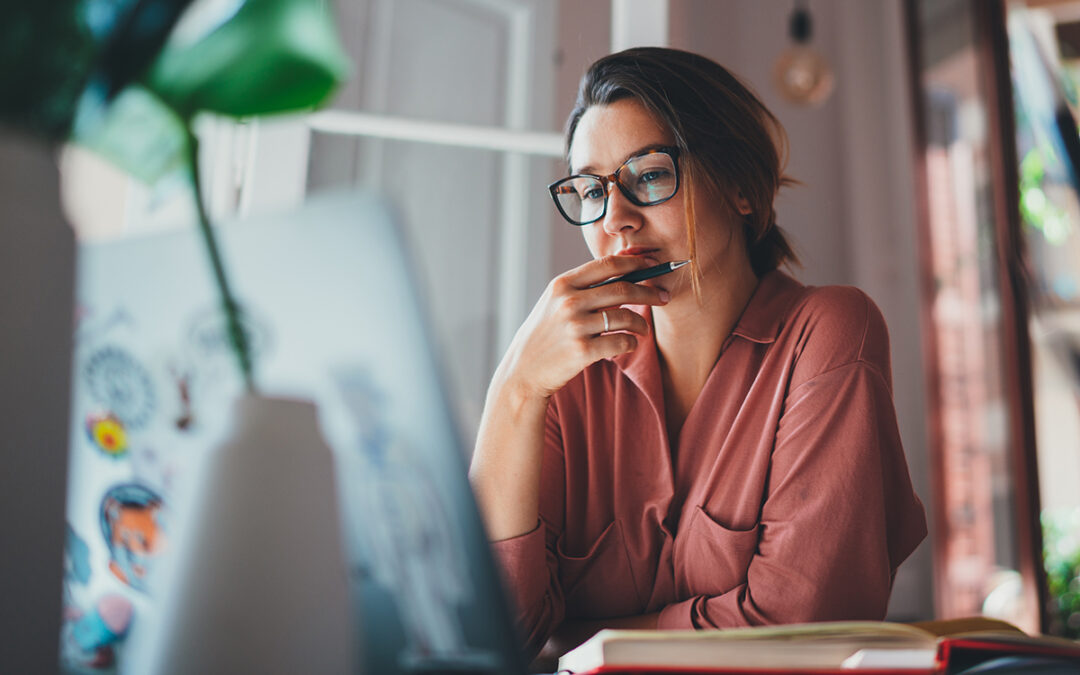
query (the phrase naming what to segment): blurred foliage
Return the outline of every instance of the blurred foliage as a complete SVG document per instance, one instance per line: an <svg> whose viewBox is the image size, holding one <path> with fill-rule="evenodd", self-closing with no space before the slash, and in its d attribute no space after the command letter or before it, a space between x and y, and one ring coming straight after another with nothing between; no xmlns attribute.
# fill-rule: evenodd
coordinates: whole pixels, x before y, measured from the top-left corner
<svg viewBox="0 0 1080 675"><path fill-rule="evenodd" d="M103 105L130 83L141 77L159 52L174 24L191 0L32 0L6 3L0 15L0 92L0 125L52 141L66 140L88 96Z"/></svg>
<svg viewBox="0 0 1080 675"><path fill-rule="evenodd" d="M6 4L0 26L0 89L0 120L5 126L53 139L65 137L72 123L76 105L93 68L97 50L89 29L76 10L80 3L73 0L33 0L24 2Z"/></svg>
<svg viewBox="0 0 1080 675"><path fill-rule="evenodd" d="M160 53L139 80L108 102L85 96L74 126L73 140L94 151L130 175L150 185L179 170L186 170L191 150L189 128L193 117L202 111L239 118L252 117L312 109L325 102L347 76L349 65L329 12L321 0L220 0L194 5L181 18Z"/></svg>
<svg viewBox="0 0 1080 675"><path fill-rule="evenodd" d="M1059 246L1064 244L1072 230L1072 225L1065 210L1046 195L1047 177L1046 165L1048 160L1052 163L1057 161L1050 148L1034 147L1024 156L1020 166L1020 209L1023 220L1026 225L1041 232L1046 241L1052 245Z"/></svg>
<svg viewBox="0 0 1080 675"><path fill-rule="evenodd" d="M233 117L249 117L312 109L324 103L349 74L349 60L339 42L334 23L325 4L317 0L282 0L251 2L225 0L218 11L182 21L147 75L145 84L184 118L200 111L208 111Z"/></svg>
<svg viewBox="0 0 1080 675"><path fill-rule="evenodd" d="M1041 516L1044 544L1044 562L1049 590L1050 633L1080 640L1080 508L1061 510L1045 510Z"/></svg>
<svg viewBox="0 0 1080 675"><path fill-rule="evenodd" d="M192 4L192 0L34 0L6 5L0 16L0 125L54 142L71 139L94 150L130 174L151 184L184 163L188 155L186 127L196 113L205 111L236 117L248 117L311 109L325 102L347 75L349 67L326 2L319 0L221 0Z"/></svg>
<svg viewBox="0 0 1080 675"><path fill-rule="evenodd" d="M132 85L122 91L96 119L75 125L71 140L97 154L127 174L148 185L154 185L168 176L185 170L190 152L185 122L160 99L142 86Z"/></svg>

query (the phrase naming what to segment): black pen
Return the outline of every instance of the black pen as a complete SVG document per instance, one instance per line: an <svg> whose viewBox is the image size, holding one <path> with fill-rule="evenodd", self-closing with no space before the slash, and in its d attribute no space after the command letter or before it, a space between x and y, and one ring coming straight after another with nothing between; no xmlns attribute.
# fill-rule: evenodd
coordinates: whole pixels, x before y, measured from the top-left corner
<svg viewBox="0 0 1080 675"><path fill-rule="evenodd" d="M646 268L633 271L627 274L609 279L589 286L589 288L593 288L621 281L625 281L634 283L666 274L679 268L689 263L689 260L673 261Z"/></svg>

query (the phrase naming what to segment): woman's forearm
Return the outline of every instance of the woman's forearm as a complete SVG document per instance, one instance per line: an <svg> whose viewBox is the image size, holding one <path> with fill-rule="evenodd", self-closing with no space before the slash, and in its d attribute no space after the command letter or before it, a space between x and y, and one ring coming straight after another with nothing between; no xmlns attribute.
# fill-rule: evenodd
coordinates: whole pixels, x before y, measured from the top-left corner
<svg viewBox="0 0 1080 675"><path fill-rule="evenodd" d="M529 394L501 381L497 375L488 394L470 469L470 480L490 538L497 541L527 533L536 527L538 521L540 477L547 399Z"/></svg>
<svg viewBox="0 0 1080 675"><path fill-rule="evenodd" d="M597 620L570 620L565 622L556 632L552 639L560 639L567 645L566 649L572 649L585 641L601 630L610 628L617 629L656 629L659 612L647 614L628 616Z"/></svg>

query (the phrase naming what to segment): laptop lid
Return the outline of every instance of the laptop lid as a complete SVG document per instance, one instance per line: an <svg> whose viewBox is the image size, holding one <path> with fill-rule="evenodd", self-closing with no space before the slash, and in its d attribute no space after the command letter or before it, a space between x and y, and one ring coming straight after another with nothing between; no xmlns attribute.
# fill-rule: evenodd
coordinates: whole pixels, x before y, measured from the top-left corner
<svg viewBox="0 0 1080 675"><path fill-rule="evenodd" d="M410 269L407 247L389 209L371 194L314 196L299 211L220 227L218 237L253 350L257 385L267 395L307 398L317 403L323 435L335 452L345 540L365 673L460 672L518 672L524 670L499 580L466 477L466 459L429 339L430 333ZM72 668L123 659L130 626L156 609L150 590L155 572L168 550L170 523L184 478L199 457L223 437L232 399L242 390L199 232L192 230L82 246L79 251L68 514L62 659Z"/></svg>

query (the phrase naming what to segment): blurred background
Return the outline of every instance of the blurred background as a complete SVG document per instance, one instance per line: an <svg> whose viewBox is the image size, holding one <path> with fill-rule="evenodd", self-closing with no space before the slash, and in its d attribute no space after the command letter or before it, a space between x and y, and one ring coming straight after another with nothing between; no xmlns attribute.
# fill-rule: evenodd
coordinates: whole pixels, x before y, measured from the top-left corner
<svg viewBox="0 0 1080 675"><path fill-rule="evenodd" d="M467 448L472 445L488 380L515 330L551 277L588 259L580 233L557 217L544 186L565 173L561 129L586 66L609 51L642 44L666 45L702 53L744 77L785 126L791 140L788 173L803 184L783 191L778 202L779 222L792 237L804 266L795 275L809 284L853 284L867 291L882 309L891 333L895 402L912 477L928 512L932 534L897 574L889 619L918 620L985 613L1013 621L1028 630L1080 636L1080 236L1076 183L1053 130L1040 122L1045 106L1016 85L1017 59L1028 58L1059 75L1063 99L1075 107L1075 78L1080 76L1080 0L966 0L343 0L332 6L355 72L327 109L313 114L243 121L203 116L197 120L204 187L212 220L224 221L297 206L310 194L352 186L374 187L389 195L404 219ZM75 145L59 150L64 211L82 241L100 241L195 225L195 216L184 188L163 182L150 189Z"/></svg>

